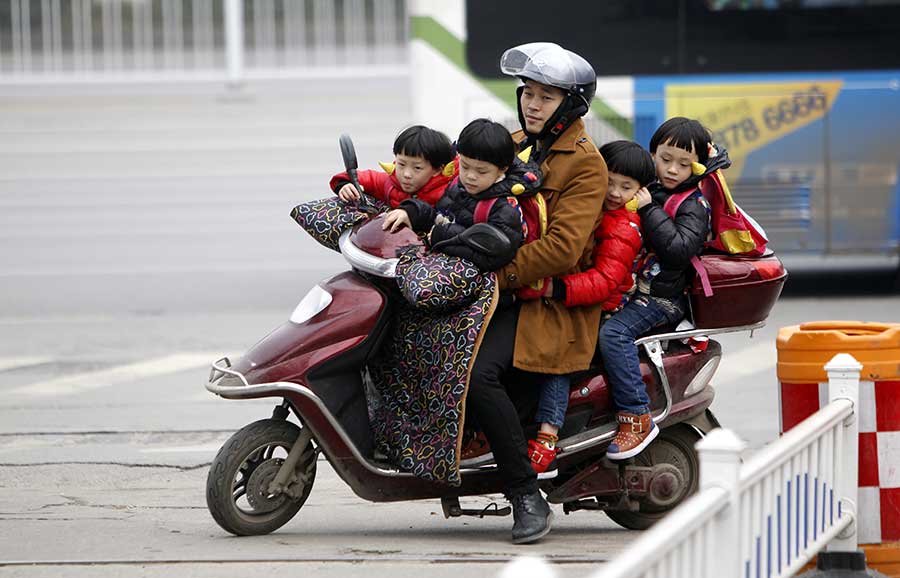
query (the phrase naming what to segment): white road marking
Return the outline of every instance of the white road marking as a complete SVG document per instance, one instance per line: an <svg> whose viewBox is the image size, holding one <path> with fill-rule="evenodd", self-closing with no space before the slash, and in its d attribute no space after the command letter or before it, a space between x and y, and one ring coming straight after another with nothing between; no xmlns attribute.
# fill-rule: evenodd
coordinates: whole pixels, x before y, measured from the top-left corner
<svg viewBox="0 0 900 578"><path fill-rule="evenodd" d="M6 370L37 365L51 361L53 359L46 357L9 357L7 358L0 358L0 371L4 371Z"/></svg>
<svg viewBox="0 0 900 578"><path fill-rule="evenodd" d="M42 382L29 384L12 390L13 393L30 396L50 396L71 395L147 378L198 368L209 367L211 363L225 355L221 352L193 352L191 353L181 353L100 370L59 377Z"/></svg>
<svg viewBox="0 0 900 578"><path fill-rule="evenodd" d="M216 453L221 447L223 443L217 443L215 444L196 445L184 446L174 446L154 448L148 448L140 449L138 453Z"/></svg>

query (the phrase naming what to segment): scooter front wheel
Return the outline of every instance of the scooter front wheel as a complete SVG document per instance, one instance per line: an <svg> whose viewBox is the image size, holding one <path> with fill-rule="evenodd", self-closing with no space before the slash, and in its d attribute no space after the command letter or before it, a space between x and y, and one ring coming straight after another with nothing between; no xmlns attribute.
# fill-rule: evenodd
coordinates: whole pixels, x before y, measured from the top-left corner
<svg viewBox="0 0 900 578"><path fill-rule="evenodd" d="M266 419L251 423L234 434L219 451L211 465L206 486L207 506L212 516L223 529L236 535L258 535L270 533L287 523L303 506L312 488L316 469L316 454L311 443L304 449L296 468L294 480L289 483L285 491L276 494L270 493L269 488L300 432L300 428L292 423L284 420Z"/></svg>

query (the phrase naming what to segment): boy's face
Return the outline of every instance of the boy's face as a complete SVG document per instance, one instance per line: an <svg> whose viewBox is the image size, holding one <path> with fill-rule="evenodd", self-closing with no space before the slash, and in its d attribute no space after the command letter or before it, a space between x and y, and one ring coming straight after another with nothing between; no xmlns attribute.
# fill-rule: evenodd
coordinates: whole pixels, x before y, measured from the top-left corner
<svg viewBox="0 0 900 578"><path fill-rule="evenodd" d="M669 140L665 143L658 145L657 149L653 156L657 174L664 188L671 190L687 180L692 174L692 168L691 163L700 161L697 155L693 150L689 151L671 145Z"/></svg>
<svg viewBox="0 0 900 578"><path fill-rule="evenodd" d="M492 185L504 174L505 168L498 167L490 162L473 159L460 154L459 157L459 178L467 193L474 196L486 190Z"/></svg>
<svg viewBox="0 0 900 578"><path fill-rule="evenodd" d="M543 129L546 122L555 112L564 99L565 95L564 91L558 88L542 84L532 80L526 80L520 99L520 104L525 122L525 130L532 134L539 134Z"/></svg>
<svg viewBox="0 0 900 578"><path fill-rule="evenodd" d="M621 208L632 199L640 188L640 184L635 179L618 173L610 172L608 176L608 188L603 207L605 211L613 211Z"/></svg>
<svg viewBox="0 0 900 578"><path fill-rule="evenodd" d="M408 194L413 194L420 190L429 180L441 171L435 168L423 157L404 155L406 154L395 154L395 174L402 190Z"/></svg>

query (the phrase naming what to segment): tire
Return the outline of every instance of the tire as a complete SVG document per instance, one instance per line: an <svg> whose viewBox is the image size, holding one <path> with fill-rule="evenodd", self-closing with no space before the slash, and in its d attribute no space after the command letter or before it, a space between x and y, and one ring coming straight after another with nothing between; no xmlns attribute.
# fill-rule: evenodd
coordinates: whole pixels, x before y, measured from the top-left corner
<svg viewBox="0 0 900 578"><path fill-rule="evenodd" d="M286 524L303 506L311 490L315 478L316 454L310 442L297 464L297 473L304 478L294 483L302 486L290 488L299 492L299 497L293 498L285 494L269 495L266 489L299 435L301 429L289 421L266 419L249 424L231 436L219 451L211 465L206 486L207 506L213 518L224 530L239 536L268 534Z"/></svg>
<svg viewBox="0 0 900 578"><path fill-rule="evenodd" d="M661 430L659 436L641 453L634 458L635 466L652 466L662 462L673 464L685 478L685 488L673 504L663 507L656 506L648 502L640 501L640 511L607 510L606 514L615 522L626 529L637 530L644 530L649 528L682 502L689 496L697 491L699 484L699 460L693 445L702 438L697 432L688 426L679 425Z"/></svg>

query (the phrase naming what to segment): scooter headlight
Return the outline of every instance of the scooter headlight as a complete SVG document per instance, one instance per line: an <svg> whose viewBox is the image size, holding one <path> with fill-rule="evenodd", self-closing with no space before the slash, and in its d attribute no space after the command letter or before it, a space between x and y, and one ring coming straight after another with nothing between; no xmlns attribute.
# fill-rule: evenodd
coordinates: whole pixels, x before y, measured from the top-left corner
<svg viewBox="0 0 900 578"><path fill-rule="evenodd" d="M290 317L290 321L297 324L304 323L325 309L332 302L332 295L320 286L316 284L306 295L297 306Z"/></svg>

